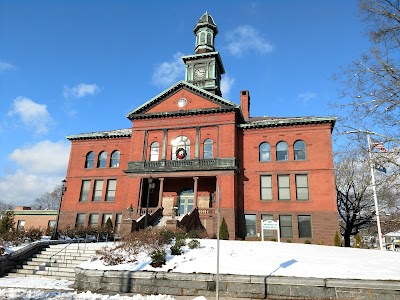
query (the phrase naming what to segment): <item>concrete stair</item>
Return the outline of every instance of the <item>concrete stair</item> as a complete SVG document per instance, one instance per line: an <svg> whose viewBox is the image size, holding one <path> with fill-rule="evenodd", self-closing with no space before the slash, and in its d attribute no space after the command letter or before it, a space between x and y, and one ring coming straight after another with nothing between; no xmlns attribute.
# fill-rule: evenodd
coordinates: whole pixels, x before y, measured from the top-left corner
<svg viewBox="0 0 400 300"><path fill-rule="evenodd" d="M168 220L172 220L173 219L172 216L163 216L158 219L158 220L154 222L153 227L159 227L157 228L165 227ZM177 216L174 218L180 221L183 217L184 216Z"/></svg>
<svg viewBox="0 0 400 300"><path fill-rule="evenodd" d="M106 246L102 243L98 244L92 243L88 244L80 243L81 244L74 243L72 244L65 244L51 245L47 248L26 261L23 264L18 266L9 273L7 277L46 277L61 280L75 281L75 267L88 260L95 254L96 250Z"/></svg>

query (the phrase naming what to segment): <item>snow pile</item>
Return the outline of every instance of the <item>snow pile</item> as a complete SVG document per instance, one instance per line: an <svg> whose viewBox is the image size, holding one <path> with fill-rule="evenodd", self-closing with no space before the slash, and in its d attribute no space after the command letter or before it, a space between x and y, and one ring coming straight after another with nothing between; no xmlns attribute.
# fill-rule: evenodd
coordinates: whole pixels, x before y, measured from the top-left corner
<svg viewBox="0 0 400 300"><path fill-rule="evenodd" d="M11 288L4 289L0 289L0 299L8 299L41 300L45 299L64 300L172 300L176 299L168 295L151 295L147 296L137 295L131 296L109 295L105 295L93 293L89 291L80 293L74 292L45 291L35 290L31 290ZM201 297L197 297L196 300L204 300L207 298Z"/></svg>

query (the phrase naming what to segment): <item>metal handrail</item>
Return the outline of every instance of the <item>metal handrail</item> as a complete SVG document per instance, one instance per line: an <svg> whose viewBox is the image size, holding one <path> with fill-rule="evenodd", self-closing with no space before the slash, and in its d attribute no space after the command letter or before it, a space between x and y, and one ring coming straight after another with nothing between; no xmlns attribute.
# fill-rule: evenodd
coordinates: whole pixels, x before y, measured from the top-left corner
<svg viewBox="0 0 400 300"><path fill-rule="evenodd" d="M66 251L68 247L76 241L77 241L78 245L77 252L76 250L77 254L80 250L79 243L79 237L77 240L73 240L67 244L64 248L60 249L60 250L49 257L49 263L50 263L49 267L51 267L51 262L52 258L60 253L60 252L64 251L64 253L63 262L66 263ZM86 234L85 241L85 246L83 250L85 253L86 248L86 244L87 236ZM48 269L47 275L51 275L49 271Z"/></svg>
<svg viewBox="0 0 400 300"><path fill-rule="evenodd" d="M63 248L54 254L49 257L49 267L48 265L49 269L47 271L47 275L48 275L52 275L52 271L51 274L50 273L51 261L54 256L58 254L64 250L65 250L63 260L65 264L66 260L66 248L70 246L73 243L71 242L69 243ZM46 268L46 265L45 266Z"/></svg>

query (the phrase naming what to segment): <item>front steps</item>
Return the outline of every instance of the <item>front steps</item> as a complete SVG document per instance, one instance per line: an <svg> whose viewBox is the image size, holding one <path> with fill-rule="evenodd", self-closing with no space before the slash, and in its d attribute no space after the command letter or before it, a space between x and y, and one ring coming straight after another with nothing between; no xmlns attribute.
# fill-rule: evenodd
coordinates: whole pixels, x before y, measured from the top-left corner
<svg viewBox="0 0 400 300"><path fill-rule="evenodd" d="M103 243L98 244L92 243L85 244L84 243L75 243L71 244L66 244L50 245L50 246L26 261L21 265L11 271L8 275L8 277L19 277L24 276L35 277L46 277L59 280L64 280L75 281L75 267L84 262L89 260L95 254L96 250L101 248L107 244Z"/></svg>

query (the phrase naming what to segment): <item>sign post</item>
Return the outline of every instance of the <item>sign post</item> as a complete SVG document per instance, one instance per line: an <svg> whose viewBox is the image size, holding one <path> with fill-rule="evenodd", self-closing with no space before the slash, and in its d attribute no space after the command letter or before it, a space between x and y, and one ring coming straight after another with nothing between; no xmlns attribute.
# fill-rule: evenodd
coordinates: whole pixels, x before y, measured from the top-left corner
<svg viewBox="0 0 400 300"><path fill-rule="evenodd" d="M278 243L279 241L280 243L280 233L279 224L279 220L275 221L271 220L264 220L266 221L261 220L261 229L262 241L264 241L264 230L277 230Z"/></svg>

